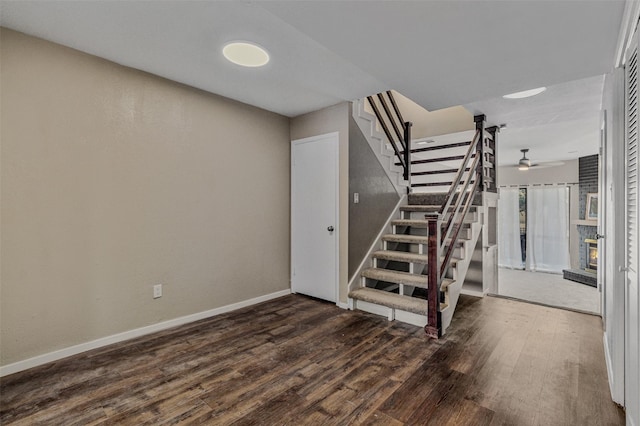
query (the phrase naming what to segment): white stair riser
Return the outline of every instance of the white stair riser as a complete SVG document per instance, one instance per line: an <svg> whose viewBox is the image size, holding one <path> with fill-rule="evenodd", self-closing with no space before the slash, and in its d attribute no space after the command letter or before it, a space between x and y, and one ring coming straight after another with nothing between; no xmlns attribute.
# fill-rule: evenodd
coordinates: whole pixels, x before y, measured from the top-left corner
<svg viewBox="0 0 640 426"><path fill-rule="evenodd" d="M354 308L366 312L385 317L390 321L397 320L401 322L406 323L420 327L426 326L428 319L426 315L419 315L414 313L392 308L363 301L354 301Z"/></svg>
<svg viewBox="0 0 640 426"><path fill-rule="evenodd" d="M440 183L444 182L448 183L444 186L450 186L454 179L457 177L455 173L441 173L437 174L412 176L412 184L427 183ZM463 175L460 181L466 181L467 175ZM412 174L418 171L412 168ZM474 179L472 176L472 183Z"/></svg>
<svg viewBox="0 0 640 426"><path fill-rule="evenodd" d="M447 186L438 186L434 187L433 186L429 187L412 187L412 191L411 192L415 194L433 194L440 193L448 191L449 187Z"/></svg>
<svg viewBox="0 0 640 426"><path fill-rule="evenodd" d="M464 240L470 239L471 235L469 228L463 228L459 232L458 238ZM422 235L426 236L428 231L424 228L410 228L410 235ZM392 226L393 232L398 233L397 231L401 231L407 228L406 227L400 226Z"/></svg>
<svg viewBox="0 0 640 426"><path fill-rule="evenodd" d="M427 244L398 243L394 242L384 242L383 250L389 250L398 251L398 247L402 244L406 244L408 247L408 252L420 254L428 254L428 249ZM454 248L452 256L455 258L462 259L464 258L465 252L464 245L460 244L458 247Z"/></svg>

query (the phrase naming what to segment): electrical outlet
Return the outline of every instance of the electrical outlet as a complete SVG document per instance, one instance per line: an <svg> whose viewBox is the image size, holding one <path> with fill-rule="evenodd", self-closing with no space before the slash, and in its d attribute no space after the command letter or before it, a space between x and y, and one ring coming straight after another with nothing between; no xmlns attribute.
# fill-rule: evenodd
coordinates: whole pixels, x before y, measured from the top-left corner
<svg viewBox="0 0 640 426"><path fill-rule="evenodd" d="M357 192L353 194L353 200L354 204L360 203L359 202L359 192L358 194Z"/></svg>
<svg viewBox="0 0 640 426"><path fill-rule="evenodd" d="M153 286L153 298L156 299L162 297L162 284L158 284Z"/></svg>

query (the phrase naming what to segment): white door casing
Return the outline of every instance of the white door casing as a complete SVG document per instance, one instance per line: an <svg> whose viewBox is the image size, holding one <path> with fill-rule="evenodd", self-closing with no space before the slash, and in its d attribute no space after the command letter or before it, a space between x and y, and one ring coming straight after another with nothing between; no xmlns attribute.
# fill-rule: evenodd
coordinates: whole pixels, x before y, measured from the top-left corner
<svg viewBox="0 0 640 426"><path fill-rule="evenodd" d="M338 217L338 153L339 137L337 132L323 135L292 141L291 162L291 282L292 292L304 294L337 303L339 277L338 258L339 228Z"/></svg>
<svg viewBox="0 0 640 426"><path fill-rule="evenodd" d="M640 318L638 312L640 305L640 295L638 289L638 272L640 264L639 237L639 195L638 174L639 170L638 139L639 124L638 71L638 35L637 30L626 52L625 81L626 104L625 173L626 178L625 187L625 204L624 208L626 245L624 270L626 274L625 285L625 403L627 423L636 426L640 425Z"/></svg>
<svg viewBox="0 0 640 426"><path fill-rule="evenodd" d="M605 169L607 162L606 135L606 111L602 111L601 121L599 166L598 173L599 185L598 208L598 228L597 248L598 252L597 267L597 283L600 293L600 312L604 312L606 300L605 302L606 292L602 290L606 280L606 258L605 243L603 239L606 235L607 223L606 224L607 217L605 213L605 201L607 194L607 184L608 180L606 174Z"/></svg>
<svg viewBox="0 0 640 426"><path fill-rule="evenodd" d="M625 236L625 136L626 132L625 95L625 73L623 67L619 67L606 76L603 103L606 113L606 125L605 150L602 160L607 162L602 170L606 176L607 189L600 197L604 202L601 213L606 216L603 244L606 255L604 261L606 270L602 287L604 296L602 313L605 331L603 337L607 368L612 399L620 405L624 405L624 358L625 320L624 316L625 296L625 273L620 269L624 262L626 241Z"/></svg>

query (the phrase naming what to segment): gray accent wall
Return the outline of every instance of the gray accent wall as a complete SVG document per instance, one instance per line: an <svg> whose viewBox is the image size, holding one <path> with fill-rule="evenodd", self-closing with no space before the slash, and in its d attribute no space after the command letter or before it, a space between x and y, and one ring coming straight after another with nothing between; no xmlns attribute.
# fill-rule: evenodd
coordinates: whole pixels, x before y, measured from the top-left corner
<svg viewBox="0 0 640 426"><path fill-rule="evenodd" d="M598 173L599 157L598 154L579 158L579 219L585 219L587 198L589 193L598 193ZM586 253L587 247L587 243L583 240L588 239L594 239L597 232L597 226L579 225L577 227L579 234L579 269L585 269L587 265L587 257Z"/></svg>
<svg viewBox="0 0 640 426"><path fill-rule="evenodd" d="M349 246L348 274L350 280L385 223L400 199L400 195L396 191L376 157L369 144L353 119L349 118ZM359 193L359 204L354 204L354 193Z"/></svg>

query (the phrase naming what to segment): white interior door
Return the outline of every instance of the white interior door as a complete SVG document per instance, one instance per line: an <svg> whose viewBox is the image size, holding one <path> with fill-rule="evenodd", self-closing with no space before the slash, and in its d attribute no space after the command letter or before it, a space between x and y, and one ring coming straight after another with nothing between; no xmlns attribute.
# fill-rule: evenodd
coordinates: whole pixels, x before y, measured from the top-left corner
<svg viewBox="0 0 640 426"><path fill-rule="evenodd" d="M640 115L638 109L638 34L637 31L627 52L626 73L627 112L626 163L626 202L625 210L627 246L626 251L625 337L625 405L628 425L640 425L640 352L639 348L640 336L640 317L638 313L640 306L640 298L638 288L638 274L640 255L638 247L639 220L638 215L639 208L638 171L638 136Z"/></svg>
<svg viewBox="0 0 640 426"><path fill-rule="evenodd" d="M292 171L291 176L292 184L291 207L292 269L291 274L292 292L304 294L333 302L337 302L338 268L338 140L338 133L325 135L292 141Z"/></svg>

